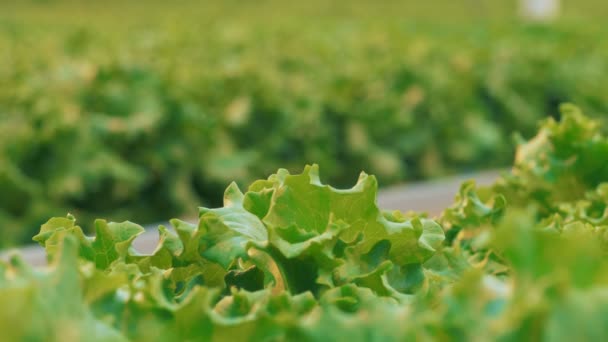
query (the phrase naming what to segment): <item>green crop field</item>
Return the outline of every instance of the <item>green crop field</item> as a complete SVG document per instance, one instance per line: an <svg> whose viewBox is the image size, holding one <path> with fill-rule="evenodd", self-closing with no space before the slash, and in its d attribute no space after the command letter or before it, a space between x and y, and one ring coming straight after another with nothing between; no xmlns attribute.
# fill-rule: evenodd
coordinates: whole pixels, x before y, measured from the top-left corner
<svg viewBox="0 0 608 342"><path fill-rule="evenodd" d="M33 0L0 2L0 341L362 341L608 341L608 38L608 3L598 0L562 1L561 15L553 21L532 22L521 17L516 0L354 1L108 1ZM383 210L376 199L384 186L502 167L504 173L489 187L466 181L454 195L454 203L439 214ZM150 223L167 222L171 225L159 226L157 248L146 254L135 241ZM39 243L10 256L3 249L33 242ZM26 263L44 249L48 266Z"/></svg>
<svg viewBox="0 0 608 342"><path fill-rule="evenodd" d="M535 131L538 118L558 116L557 105L573 101L589 114L603 119L608 113L607 89L608 47L601 19L606 7L596 0L564 4L563 19L551 24L529 24L517 19L516 2L468 1L442 1L428 5L413 1L281 3L277 1L177 2L150 2L26 1L0 4L0 190L0 236L3 245L24 242L50 216L72 213L87 220L100 215L117 220L130 219L151 223L170 216L193 215L191 203L218 205L225 185L234 179L241 185L283 167L295 171L307 163L319 163L323 168L322 178L338 186L351 184L361 169L376 174L383 185L479 169L507 166L513 159L515 131L528 138Z"/></svg>

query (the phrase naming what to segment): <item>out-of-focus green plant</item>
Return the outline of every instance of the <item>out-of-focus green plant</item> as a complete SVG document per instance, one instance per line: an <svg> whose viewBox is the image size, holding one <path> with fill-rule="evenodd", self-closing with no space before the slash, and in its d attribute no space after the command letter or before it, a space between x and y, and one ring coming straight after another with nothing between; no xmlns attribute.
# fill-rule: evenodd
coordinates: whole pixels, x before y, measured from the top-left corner
<svg viewBox="0 0 608 342"><path fill-rule="evenodd" d="M96 216L152 222L174 215L195 215L187 209L190 203L218 204L223 184L235 179L241 186L281 167L294 171L306 163L318 163L324 166L324 177L337 187L352 183L360 169L375 174L384 185L474 169L507 165L512 158L511 133L518 130L526 137L535 132L537 120L548 115L559 116L556 107L560 101L574 101L587 111L603 118L608 112L603 74L608 67L608 45L593 28L558 25L549 27L470 24L462 23L431 27L400 20L325 18L316 25L301 26L304 16L296 20L238 20L214 21L207 18L204 25L189 19L149 26L143 17L133 15L132 24L91 20L101 27L80 22L78 15L65 17L59 25L31 26L27 20L0 20L0 151L0 237L3 244L23 242L46 217L73 213L88 223Z"/></svg>

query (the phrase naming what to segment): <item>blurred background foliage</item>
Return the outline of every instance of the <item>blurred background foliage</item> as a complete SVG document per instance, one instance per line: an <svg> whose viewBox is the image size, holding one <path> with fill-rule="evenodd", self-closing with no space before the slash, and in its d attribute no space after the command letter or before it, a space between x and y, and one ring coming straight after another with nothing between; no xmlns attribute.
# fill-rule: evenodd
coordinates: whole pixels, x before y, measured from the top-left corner
<svg viewBox="0 0 608 342"><path fill-rule="evenodd" d="M37 0L0 4L0 239L2 246L26 241L48 217L74 213L86 227L93 217L151 222L195 213L186 211L198 205L219 205L225 185L235 179L241 184L266 176L281 166L297 172L307 163L320 163L325 181L341 186L353 184L361 170L377 175L382 185L508 165L513 158L512 134L516 131L527 137L535 132L538 119L558 115L558 104L572 101L590 115L604 119L608 113L608 43L604 21L608 14L608 4L598 0L562 1L562 15L552 23L528 23L518 18L517 1L319 1L290 3L278 1L104 1Z"/></svg>

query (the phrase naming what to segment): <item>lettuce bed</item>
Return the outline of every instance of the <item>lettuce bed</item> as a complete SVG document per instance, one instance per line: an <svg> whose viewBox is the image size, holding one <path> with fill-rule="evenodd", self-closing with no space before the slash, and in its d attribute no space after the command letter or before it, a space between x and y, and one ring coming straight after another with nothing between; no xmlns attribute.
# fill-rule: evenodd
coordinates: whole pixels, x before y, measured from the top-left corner
<svg viewBox="0 0 608 342"><path fill-rule="evenodd" d="M509 165L512 152L511 133L518 130L527 138L535 132L537 120L549 115L558 116L557 103L571 100L599 118L608 113L605 97L608 48L605 33L591 25L530 26L519 23L452 23L434 26L376 15L369 18L322 16L316 25L303 25L309 18L295 17L269 22L264 16L217 20L187 16L178 22L146 24L146 11L120 23L108 22L91 15L90 25L78 21L82 14L62 15L61 23L16 17L0 21L0 65L0 193L0 240L3 245L26 241L48 217L74 212L89 232L94 217L150 223L174 216L193 215L191 203L218 205L224 185L234 180L242 186L281 167L293 171L313 162L322 165L325 179L339 188L353 183L360 169L375 174L383 185L475 169Z"/></svg>
<svg viewBox="0 0 608 342"><path fill-rule="evenodd" d="M173 219L173 229L159 227L159 245L152 255L142 255L131 247L132 240L144 230L132 222L114 223L95 220L96 238L86 237L73 216L48 220L34 239L46 247L51 266L33 270L16 256L0 268L0 325L5 340L202 341L314 341L337 340L367 341L430 340L604 340L608 335L608 264L605 259L608 245L608 139L599 132L599 125L571 106L564 106L562 121L546 120L535 138L519 146L513 170L490 187L477 189L472 181L463 184L454 204L434 220L417 213L383 212L376 205L377 178L362 173L355 187L343 191L320 183L317 166L307 166L302 174L291 174L283 169L266 179L253 182L244 194L234 183L225 191L224 206L216 209L201 208L198 225Z"/></svg>

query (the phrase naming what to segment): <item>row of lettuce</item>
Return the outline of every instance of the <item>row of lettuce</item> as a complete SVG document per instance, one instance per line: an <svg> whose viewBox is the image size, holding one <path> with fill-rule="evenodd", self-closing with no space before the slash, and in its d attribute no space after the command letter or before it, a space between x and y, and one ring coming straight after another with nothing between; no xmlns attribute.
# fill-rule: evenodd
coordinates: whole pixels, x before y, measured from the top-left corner
<svg viewBox="0 0 608 342"><path fill-rule="evenodd" d="M134 28L127 32L78 27L34 27L0 22L0 171L0 241L5 244L25 241L46 218L70 212L90 222L97 215L119 220L128 218L151 223L169 216L193 215L191 203L219 204L223 187L232 179L242 185L282 167L294 171L309 162L323 165L325 179L339 186L352 183L361 169L377 175L383 185L508 164L512 158L512 132L517 131L528 137L535 131L537 119L550 115L558 117L557 103L571 100L600 118L608 114L608 103L605 98L608 46L598 29L564 26L499 26L458 24L451 27L430 27L394 22L383 24L345 21L332 21L304 29L296 23L274 26L217 23L206 26L187 22L180 25Z"/></svg>
<svg viewBox="0 0 608 342"><path fill-rule="evenodd" d="M141 255L131 245L144 228L130 222L113 223L95 220L96 238L86 237L73 216L48 220L34 239L45 247L51 265L46 269L33 269L16 256L0 267L0 324L6 340L89 341L315 341L338 340L367 341L467 341L471 340L532 341L605 340L608 336L607 314L608 302L608 138L600 132L600 124L582 115L575 107L565 105L561 121L546 119L536 137L519 146L513 170L489 187L477 188L472 180L463 184L454 204L434 220L420 213L384 212L376 206L377 178L362 173L355 187L344 191L320 183L317 165L306 167L302 174L291 174L284 168L266 179L253 182L243 194L234 182L225 192L224 207L214 209L201 208L197 225L173 219L173 229L159 227L159 244L153 255Z"/></svg>

